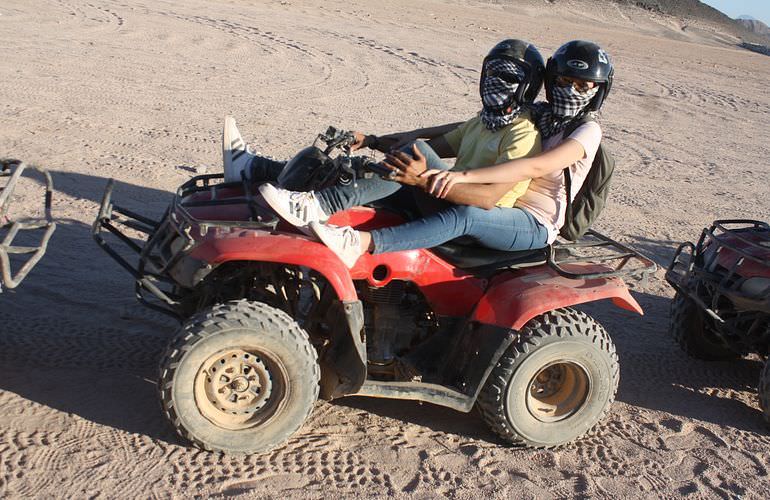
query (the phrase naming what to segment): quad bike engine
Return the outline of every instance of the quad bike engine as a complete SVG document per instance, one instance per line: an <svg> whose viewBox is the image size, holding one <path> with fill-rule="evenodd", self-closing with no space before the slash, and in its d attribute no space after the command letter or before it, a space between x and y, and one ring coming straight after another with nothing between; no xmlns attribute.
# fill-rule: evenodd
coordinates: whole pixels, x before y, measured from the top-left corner
<svg viewBox="0 0 770 500"><path fill-rule="evenodd" d="M405 354L412 347L423 341L435 331L436 321L423 296L404 281L394 280L383 287L366 286L363 292L366 318L367 355L371 367L390 367L396 358Z"/></svg>

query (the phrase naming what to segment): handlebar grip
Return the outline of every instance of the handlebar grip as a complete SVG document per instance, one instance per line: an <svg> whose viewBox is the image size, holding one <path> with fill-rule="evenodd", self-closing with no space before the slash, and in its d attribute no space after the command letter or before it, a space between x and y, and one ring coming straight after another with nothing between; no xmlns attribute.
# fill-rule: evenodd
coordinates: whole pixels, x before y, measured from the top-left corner
<svg viewBox="0 0 770 500"><path fill-rule="evenodd" d="M373 173L385 179L392 180L395 176L393 171L389 168L380 163L370 159L366 159L363 163L364 169Z"/></svg>

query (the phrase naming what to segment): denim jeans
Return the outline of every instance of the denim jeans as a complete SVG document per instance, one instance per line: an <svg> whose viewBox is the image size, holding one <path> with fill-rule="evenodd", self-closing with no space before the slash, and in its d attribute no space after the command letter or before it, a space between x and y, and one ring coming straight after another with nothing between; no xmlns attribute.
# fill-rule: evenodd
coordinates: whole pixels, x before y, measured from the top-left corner
<svg viewBox="0 0 770 500"><path fill-rule="evenodd" d="M426 195L420 190L375 176L371 178L358 180L355 185L336 185L322 190L317 193L317 198L322 208L328 215L357 206L362 206L380 200L384 201L383 205L387 206L393 203L408 203L412 206L409 193L414 196L417 206L429 210L436 200ZM425 157L428 168L447 170L451 168L423 141L416 141L418 148ZM401 149L405 152L412 153L411 144ZM391 196L398 193L398 196Z"/></svg>
<svg viewBox="0 0 770 500"><path fill-rule="evenodd" d="M461 236L471 236L479 245L498 250L511 251L532 249L546 247L548 232L527 210L516 208L496 207L490 210L464 205L452 205L431 215L397 226L378 229L371 232L374 245L374 253L382 253L423 248L431 248Z"/></svg>
<svg viewBox="0 0 770 500"><path fill-rule="evenodd" d="M461 236L468 236L476 240L479 245L498 250L511 251L532 249L546 247L548 232L528 211L518 208L496 207L489 210L471 206L453 204L432 198L420 190L376 177L359 181L357 186L335 186L318 192L318 199L323 209L328 214L385 199L386 206L396 204L404 208L416 208L421 217L401 225L374 230L371 234L374 245L374 254L422 248L431 248ZM425 142L417 141L418 148L426 158L428 169L445 169L449 168ZM411 146L402 149L410 153Z"/></svg>

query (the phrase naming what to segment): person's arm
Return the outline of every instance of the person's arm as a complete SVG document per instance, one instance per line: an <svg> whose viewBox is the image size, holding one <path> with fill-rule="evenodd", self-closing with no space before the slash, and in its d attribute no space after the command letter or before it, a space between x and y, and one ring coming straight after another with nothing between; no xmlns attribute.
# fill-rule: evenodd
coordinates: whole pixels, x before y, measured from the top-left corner
<svg viewBox="0 0 770 500"><path fill-rule="evenodd" d="M586 154L582 144L574 139L567 139L553 149L528 158L520 158L488 167L458 172L432 170L424 172L422 177L431 177L426 190L435 196L445 198L459 184L514 184L523 180L537 178L562 169L584 158Z"/></svg>
<svg viewBox="0 0 770 500"><path fill-rule="evenodd" d="M504 183L500 184L464 184L456 185L443 199L456 204L473 206L484 209L489 210L495 207L500 199L513 188L517 183Z"/></svg>
<svg viewBox="0 0 770 500"><path fill-rule="evenodd" d="M376 138L377 142L376 149L385 152L396 149L399 149L405 145L418 139L434 140L443 136L459 127L464 122L455 122L447 124L431 127L417 129L410 131L384 135ZM441 156L440 151L435 152Z"/></svg>
<svg viewBox="0 0 770 500"><path fill-rule="evenodd" d="M383 164L392 169L394 173L393 180L400 183L413 186L427 191L431 178L423 175L427 170L424 157L415 145L411 156L401 151L386 155ZM479 208L490 209L494 207L499 199L517 183L502 183L500 184L462 184L455 187L445 198L453 203L479 207Z"/></svg>
<svg viewBox="0 0 770 500"><path fill-rule="evenodd" d="M441 142L441 138L446 134L458 128L464 122L456 122L432 127L422 128L404 132L399 132L380 136L368 135L358 131L354 132L356 141L350 147L354 151L364 147L376 149L386 154L391 150L398 149L411 142L418 139L425 139L430 140L430 144L440 157L449 157L454 155L454 153L445 141ZM442 156L441 152L447 153L447 156ZM434 141L436 141L436 147L434 147ZM437 151L437 146L441 151Z"/></svg>

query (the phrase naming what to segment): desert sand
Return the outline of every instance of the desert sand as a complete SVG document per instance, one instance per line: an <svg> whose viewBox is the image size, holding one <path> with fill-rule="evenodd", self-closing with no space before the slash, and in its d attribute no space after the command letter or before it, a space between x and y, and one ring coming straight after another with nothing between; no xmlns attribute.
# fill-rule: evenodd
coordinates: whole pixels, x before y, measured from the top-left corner
<svg viewBox="0 0 770 500"><path fill-rule="evenodd" d="M223 115L234 114L248 143L277 157L288 157L330 124L378 134L470 118L479 106L477 79L481 57L499 40L513 36L534 41L546 55L571 38L593 39L606 47L616 62L616 82L602 117L606 140L619 161L609 208L603 214L598 227L666 265L679 241L697 238L702 227L718 217L769 219L770 208L768 131L770 127L770 58L729 46L730 37L703 26L601 2L359 1L4 0L0 5L0 153L51 169L57 190L54 213L60 225L47 255L17 291L0 294L0 498L154 498L206 496L334 498L391 496L408 498L661 497L767 498L770 491L770 432L761 419L756 389L762 360L751 358L732 363L706 363L687 358L666 334L671 291L659 275L633 289L646 314L642 318L601 303L586 307L612 334L621 360L621 381L617 401L594 435L557 450L535 451L507 447L493 436L475 413L463 414L429 404L354 398L319 404L302 430L284 446L264 455L228 456L196 450L178 439L162 417L155 395L157 361L176 323L135 304L130 276L96 246L89 233L107 178L117 178L116 198L127 206L155 216L162 213L174 188L195 173L221 170L220 134ZM40 200L19 195L17 210L32 209Z"/></svg>

